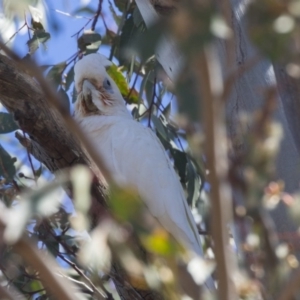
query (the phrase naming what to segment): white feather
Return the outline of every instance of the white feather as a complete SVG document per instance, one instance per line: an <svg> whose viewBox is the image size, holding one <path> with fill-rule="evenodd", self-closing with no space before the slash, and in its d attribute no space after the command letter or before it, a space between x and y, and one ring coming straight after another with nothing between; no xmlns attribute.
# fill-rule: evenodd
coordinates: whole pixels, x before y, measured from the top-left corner
<svg viewBox="0 0 300 300"><path fill-rule="evenodd" d="M126 111L125 103L122 99L122 107L125 108L120 110L120 99L116 99L116 107L110 107L110 115L98 115L82 116L75 112L76 117L83 129L89 136L102 158L106 163L108 168L114 179L118 184L131 186L138 190L139 193L152 215L159 221L161 225L177 239L184 243L189 249L202 256L203 254L201 244L196 226L193 217L186 201L184 193L178 177L162 145L154 133L149 129L132 119L131 115ZM99 82L97 78L103 79L107 77L105 69L106 60L104 60L102 55L95 54L84 57L75 67L75 81L77 90L81 92L83 79L88 79ZM91 92L94 104L98 107L97 103L103 102L100 93L95 90ZM121 97L119 91L115 91L111 94ZM114 83L114 89L118 89Z"/></svg>

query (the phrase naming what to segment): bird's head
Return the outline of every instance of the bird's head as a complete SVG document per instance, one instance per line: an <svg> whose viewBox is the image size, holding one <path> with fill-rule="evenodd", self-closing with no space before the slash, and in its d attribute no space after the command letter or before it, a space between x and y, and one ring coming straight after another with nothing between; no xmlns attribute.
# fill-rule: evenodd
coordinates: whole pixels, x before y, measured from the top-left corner
<svg viewBox="0 0 300 300"><path fill-rule="evenodd" d="M85 117L91 115L109 115L128 114L124 100L116 84L108 74L106 70L112 63L104 56L98 53L94 53L83 57L82 59L77 62L74 68L75 78L75 87L78 94L77 101L75 108L75 115L82 117Z"/></svg>

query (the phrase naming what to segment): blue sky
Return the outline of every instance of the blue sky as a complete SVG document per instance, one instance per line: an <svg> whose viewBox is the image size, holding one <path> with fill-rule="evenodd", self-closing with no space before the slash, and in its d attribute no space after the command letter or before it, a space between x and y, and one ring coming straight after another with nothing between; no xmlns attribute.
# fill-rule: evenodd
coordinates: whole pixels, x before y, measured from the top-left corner
<svg viewBox="0 0 300 300"><path fill-rule="evenodd" d="M84 26L92 15L84 12L76 12L81 8L85 7L81 3L88 3L88 7L96 11L98 4L98 0L84 1L67 1L69 0L62 1L48 0L46 3L46 11L47 17L44 15L43 22L46 30L51 34L51 38L47 43L47 49L40 47L35 54L35 59L41 64L55 64L67 59L77 51L77 42L76 37L71 37ZM27 30L24 28L14 41L14 49L22 56L26 56L28 49L26 43L28 39ZM116 25L108 11L108 1L103 1L103 12L110 28L116 29ZM105 31L101 18L100 17L96 27L96 31L102 35L106 32ZM100 47L100 52L108 54L106 47ZM90 30L91 23L85 28Z"/></svg>

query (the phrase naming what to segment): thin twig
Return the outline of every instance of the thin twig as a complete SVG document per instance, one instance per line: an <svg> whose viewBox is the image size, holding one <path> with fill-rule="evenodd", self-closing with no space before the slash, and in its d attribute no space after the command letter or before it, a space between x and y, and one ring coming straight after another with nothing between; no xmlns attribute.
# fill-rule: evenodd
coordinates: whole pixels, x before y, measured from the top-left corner
<svg viewBox="0 0 300 300"><path fill-rule="evenodd" d="M156 94L156 75L154 78L153 89L153 93L151 101L149 108L148 123L148 127L152 128L151 127L151 119L152 109L155 102Z"/></svg>
<svg viewBox="0 0 300 300"><path fill-rule="evenodd" d="M143 66L143 64L141 63L136 74L134 81L130 90L128 94L125 98L126 104L128 101L126 100L128 100L132 93L134 89L137 82L137 80L141 71L141 70Z"/></svg>
<svg viewBox="0 0 300 300"><path fill-rule="evenodd" d="M34 178L35 183L37 184L36 172L33 166L33 164L31 156L29 152L29 149L26 147L27 156L30 164L31 168ZM23 136L25 140L26 138L26 136L24 131L23 130Z"/></svg>
<svg viewBox="0 0 300 300"><path fill-rule="evenodd" d="M72 15L69 13L67 13L57 9L50 9L60 14L70 17L80 19L91 19L88 17L82 16Z"/></svg>
<svg viewBox="0 0 300 300"><path fill-rule="evenodd" d="M64 255L57 253L58 256L64 261L72 267L86 282L91 287L92 291L100 297L100 299L103 299L103 295L101 293L93 283L84 273L76 264L64 257ZM103 288L105 289L105 293L108 293L104 287Z"/></svg>
<svg viewBox="0 0 300 300"><path fill-rule="evenodd" d="M143 298L132 286L129 282L125 280L120 276L116 273L112 271L111 270L110 275L109 273L110 277L119 283L125 286L130 289L133 293L134 294L134 298L138 300L143 300Z"/></svg>
<svg viewBox="0 0 300 300"><path fill-rule="evenodd" d="M77 36L78 37L81 31L82 32L84 30L93 19L94 18L90 18L85 25L74 34L70 37L74 37Z"/></svg>
<svg viewBox="0 0 300 300"><path fill-rule="evenodd" d="M31 38L30 30L32 30L30 26L28 24L26 16L26 13L24 13L24 17L26 28L27 26L27 30L29 41Z"/></svg>
<svg viewBox="0 0 300 300"><path fill-rule="evenodd" d="M94 17L93 22L91 28L92 31L96 30L95 29L96 24L97 24L99 16L100 16L102 10L102 6L103 0L99 0L98 5L97 11Z"/></svg>
<svg viewBox="0 0 300 300"><path fill-rule="evenodd" d="M25 22L13 35L9 38L5 44L6 46L21 30L27 25Z"/></svg>
<svg viewBox="0 0 300 300"><path fill-rule="evenodd" d="M21 257L25 259L27 263L36 269L39 273L39 275L45 286L48 291L55 296L56 299L74 300L74 292L76 289L71 283L58 277L53 270L58 266L55 260L48 256L42 255L41 256L41 252L26 239L22 238L12 246L13 250L18 253Z"/></svg>

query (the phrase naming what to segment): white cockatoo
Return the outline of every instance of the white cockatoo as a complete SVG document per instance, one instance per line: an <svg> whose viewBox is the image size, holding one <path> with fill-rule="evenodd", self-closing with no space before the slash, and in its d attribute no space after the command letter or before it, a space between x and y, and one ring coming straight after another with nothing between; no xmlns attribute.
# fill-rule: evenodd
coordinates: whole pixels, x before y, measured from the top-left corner
<svg viewBox="0 0 300 300"><path fill-rule="evenodd" d="M75 110L75 117L83 130L91 140L105 163L113 179L121 186L129 186L135 188L151 213L166 230L189 249L202 256L202 248L197 228L184 194L179 178L172 165L162 145L153 131L134 120L125 106L125 102L116 84L105 70L112 64L104 55L94 53L84 57L75 64L75 85L78 95Z"/></svg>

